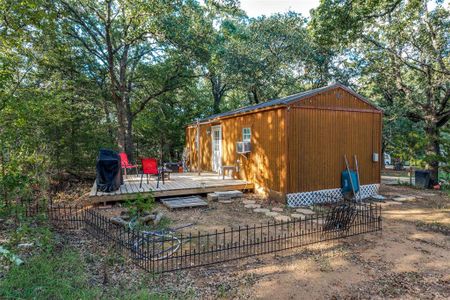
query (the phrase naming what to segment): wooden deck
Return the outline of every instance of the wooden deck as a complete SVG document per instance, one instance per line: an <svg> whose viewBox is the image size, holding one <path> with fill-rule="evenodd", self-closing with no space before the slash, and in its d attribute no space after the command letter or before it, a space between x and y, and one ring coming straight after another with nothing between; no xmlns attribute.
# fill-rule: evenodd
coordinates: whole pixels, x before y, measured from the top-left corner
<svg viewBox="0 0 450 300"><path fill-rule="evenodd" d="M228 177L223 178L215 173L202 173L200 176L196 173L173 173L170 180L166 180L164 185L161 181L158 188L156 188L157 183L155 178L150 179L148 185L144 176L142 188L139 187L140 183L140 176L133 175L129 175L127 179L124 179L124 183L117 191L109 193L101 192L97 192L95 181L89 196L92 203L115 201L125 200L135 198L138 193L145 195L152 191L154 196L158 198L163 197L202 194L218 191L241 190L252 190L254 187L253 183L242 180L233 179Z"/></svg>

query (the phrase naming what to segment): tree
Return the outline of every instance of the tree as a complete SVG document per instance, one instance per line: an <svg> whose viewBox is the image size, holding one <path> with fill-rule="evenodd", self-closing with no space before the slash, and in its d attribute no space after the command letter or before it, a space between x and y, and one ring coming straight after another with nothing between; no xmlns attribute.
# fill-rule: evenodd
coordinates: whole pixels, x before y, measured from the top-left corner
<svg viewBox="0 0 450 300"><path fill-rule="evenodd" d="M317 46L310 38L306 25L307 20L300 15L293 12L282 14L276 14L269 17L261 17L240 22L235 22L227 26L231 33L227 46L230 56L238 58L231 63L227 64L228 72L237 76L238 88L246 93L249 103L260 103L272 98L299 92L301 90L325 85L329 80L329 70L331 54Z"/></svg>
<svg viewBox="0 0 450 300"><path fill-rule="evenodd" d="M86 61L86 64L93 63L97 64L99 72L108 74L108 89L111 101L114 105L117 123L117 139L119 150L127 152L131 160L134 156L133 129L133 122L137 115L142 112L149 103L158 99L161 95L179 88L184 78L190 76L189 63L176 50L177 37L182 36L179 32L191 27L186 23L191 21L185 14L194 3L175 2L169 5L164 1L154 1L142 2L109 0L94 2L86 0L69 1L62 1L58 8L63 20L61 24L64 33L68 35L74 43L73 47L94 57L94 61Z"/></svg>
<svg viewBox="0 0 450 300"><path fill-rule="evenodd" d="M432 180L437 182L439 162L442 158L440 148L440 129L447 124L450 117L449 99L450 95L450 61L448 57L450 41L450 11L438 3L435 8L429 10L428 1L400 1L325 1L314 11L311 25L315 38L321 43L337 49L351 49L351 59L357 61L361 69L359 81L360 86L372 85L373 89L367 92L379 95L380 102L387 110L388 115L393 110L402 112L402 116L412 121L421 123L427 140L426 154Z"/></svg>

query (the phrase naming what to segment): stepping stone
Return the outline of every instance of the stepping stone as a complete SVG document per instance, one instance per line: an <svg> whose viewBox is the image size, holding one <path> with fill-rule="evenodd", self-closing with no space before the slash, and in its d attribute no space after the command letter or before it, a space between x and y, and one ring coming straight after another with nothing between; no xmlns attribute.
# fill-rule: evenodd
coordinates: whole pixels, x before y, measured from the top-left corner
<svg viewBox="0 0 450 300"><path fill-rule="evenodd" d="M269 217L274 217L279 215L279 213L278 212L274 212L268 211L270 212L266 212L265 215Z"/></svg>
<svg viewBox="0 0 450 300"><path fill-rule="evenodd" d="M217 201L218 199L218 198L217 194L213 193L208 193L207 196L207 200L210 201Z"/></svg>
<svg viewBox="0 0 450 300"><path fill-rule="evenodd" d="M316 223L320 224L320 225L324 224L324 220L322 219L313 219L313 222Z"/></svg>
<svg viewBox="0 0 450 300"><path fill-rule="evenodd" d="M430 193L422 193L421 196L426 197L431 197L436 196L436 194Z"/></svg>
<svg viewBox="0 0 450 300"><path fill-rule="evenodd" d="M399 195L399 196L393 198L392 200L401 202L406 201L412 201L416 199L414 196L403 195Z"/></svg>
<svg viewBox="0 0 450 300"><path fill-rule="evenodd" d="M253 200L244 200L242 201L244 205L250 204L254 204L257 202Z"/></svg>
<svg viewBox="0 0 450 300"><path fill-rule="evenodd" d="M298 213L295 213L291 214L291 217L294 219L299 219L297 220L305 219L305 215L303 214Z"/></svg>
<svg viewBox="0 0 450 300"><path fill-rule="evenodd" d="M371 198L375 200L384 200L387 198L381 195L372 195Z"/></svg>
<svg viewBox="0 0 450 300"><path fill-rule="evenodd" d="M383 203L381 204L388 205L401 205L402 203L403 202L390 201L386 201Z"/></svg>
<svg viewBox="0 0 450 300"><path fill-rule="evenodd" d="M289 216L283 215L278 215L273 218L277 221L284 222L292 221L291 220L291 218Z"/></svg>
<svg viewBox="0 0 450 300"><path fill-rule="evenodd" d="M235 190L233 191L228 191L214 192L219 198L220 200L220 197L235 198L239 198L243 196L243 193L240 191Z"/></svg>
<svg viewBox="0 0 450 300"><path fill-rule="evenodd" d="M227 200L218 200L219 203L228 204L233 203L234 200L230 199L225 199Z"/></svg>
<svg viewBox="0 0 450 300"><path fill-rule="evenodd" d="M256 209L261 207L261 205L257 204L248 204L243 207L251 209Z"/></svg>
<svg viewBox="0 0 450 300"><path fill-rule="evenodd" d="M261 208L257 208L253 210L255 213L264 213L264 214L271 211L268 210L270 209Z"/></svg>
<svg viewBox="0 0 450 300"><path fill-rule="evenodd" d="M275 212L282 212L285 210L283 208L277 207L273 207L271 210Z"/></svg>
<svg viewBox="0 0 450 300"><path fill-rule="evenodd" d="M296 209L296 212L298 212L305 215L310 215L315 214L315 212L309 209L301 208L300 209Z"/></svg>

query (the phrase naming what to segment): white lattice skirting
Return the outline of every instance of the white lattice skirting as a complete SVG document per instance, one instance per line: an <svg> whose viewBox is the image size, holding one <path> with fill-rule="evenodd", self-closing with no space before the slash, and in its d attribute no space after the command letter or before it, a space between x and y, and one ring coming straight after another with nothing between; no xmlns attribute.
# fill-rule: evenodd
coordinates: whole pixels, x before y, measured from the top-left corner
<svg viewBox="0 0 450 300"><path fill-rule="evenodd" d="M337 188L338 189L330 189L322 190L307 192L295 193L287 194L287 202L290 207L306 206L319 203L330 202L335 202L343 199L343 195L341 189ZM362 185L360 192L361 200L372 196L378 194L380 184L371 184L367 185Z"/></svg>

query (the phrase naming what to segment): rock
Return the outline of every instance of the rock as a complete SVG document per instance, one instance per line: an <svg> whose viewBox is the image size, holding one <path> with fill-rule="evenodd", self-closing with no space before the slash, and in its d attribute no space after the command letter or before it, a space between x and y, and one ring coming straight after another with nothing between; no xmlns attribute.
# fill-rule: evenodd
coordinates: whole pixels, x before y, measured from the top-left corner
<svg viewBox="0 0 450 300"><path fill-rule="evenodd" d="M375 200L384 200L387 198L381 195L372 195L371 198Z"/></svg>
<svg viewBox="0 0 450 300"><path fill-rule="evenodd" d="M218 199L218 198L217 194L213 193L208 193L207 196L207 200L210 201L217 201Z"/></svg>
<svg viewBox="0 0 450 300"><path fill-rule="evenodd" d="M253 212L258 213L264 213L264 214L271 211L268 210L270 209L261 208L257 208L253 210Z"/></svg>
<svg viewBox="0 0 450 300"><path fill-rule="evenodd" d="M260 208L262 206L258 204L248 204L243 207L247 208L252 209Z"/></svg>
<svg viewBox="0 0 450 300"><path fill-rule="evenodd" d="M223 200L218 200L219 203L228 204L232 203L235 201L232 199L225 199Z"/></svg>
<svg viewBox="0 0 450 300"><path fill-rule="evenodd" d="M159 212L158 212L155 217L153 221L154 225L158 225L161 220L163 216L163 214Z"/></svg>
<svg viewBox="0 0 450 300"><path fill-rule="evenodd" d="M268 211L270 212L266 212L265 215L269 217L274 217L280 214L278 212L274 212Z"/></svg>
<svg viewBox="0 0 450 300"><path fill-rule="evenodd" d="M403 195L399 195L399 196L393 198L392 200L401 202L408 201L412 201L416 199L414 196Z"/></svg>
<svg viewBox="0 0 450 300"><path fill-rule="evenodd" d="M298 213L295 213L291 214L291 217L294 219L299 219L297 220L305 219L305 215L303 214Z"/></svg>
<svg viewBox="0 0 450 300"><path fill-rule="evenodd" d="M130 220L130 216L128 215L121 215L121 218L124 220L128 220L126 221Z"/></svg>
<svg viewBox="0 0 450 300"><path fill-rule="evenodd" d="M315 214L315 212L309 209L304 208L295 209L297 210L295 211L305 215L310 215Z"/></svg>
<svg viewBox="0 0 450 300"><path fill-rule="evenodd" d="M112 219L111 217L111 222L114 224L122 226L127 226L128 224L128 222L119 217L113 217Z"/></svg>
<svg viewBox="0 0 450 300"><path fill-rule="evenodd" d="M276 221L285 222L291 221L291 218L289 216L283 215L276 215L274 218Z"/></svg>
<svg viewBox="0 0 450 300"><path fill-rule="evenodd" d="M144 211L142 215L145 216L147 216L151 214L149 211Z"/></svg>
<svg viewBox="0 0 450 300"><path fill-rule="evenodd" d="M155 219L156 217L156 215L152 214L150 214L139 218L140 222L143 223L148 223L150 221Z"/></svg>
<svg viewBox="0 0 450 300"><path fill-rule="evenodd" d="M29 248L33 247L34 244L32 243L20 243L22 244L18 244L18 248Z"/></svg>
<svg viewBox="0 0 450 300"><path fill-rule="evenodd" d="M128 215L128 210L123 210L120 212L120 216L127 215Z"/></svg>
<svg viewBox="0 0 450 300"><path fill-rule="evenodd" d="M254 204L257 202L253 200L244 200L242 201L244 205L250 204Z"/></svg>
<svg viewBox="0 0 450 300"><path fill-rule="evenodd" d="M282 208L278 207L274 207L270 210L277 212L282 212L285 210Z"/></svg>

